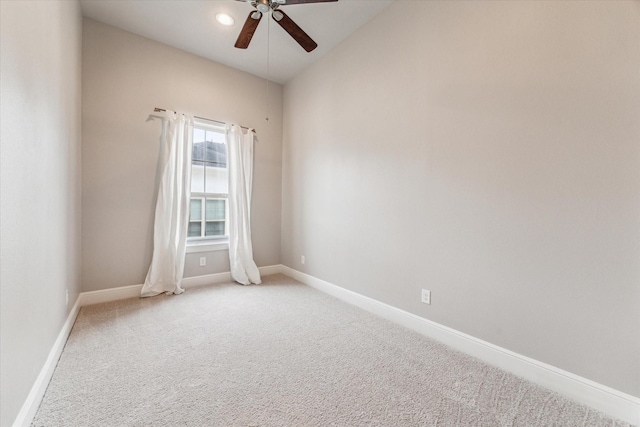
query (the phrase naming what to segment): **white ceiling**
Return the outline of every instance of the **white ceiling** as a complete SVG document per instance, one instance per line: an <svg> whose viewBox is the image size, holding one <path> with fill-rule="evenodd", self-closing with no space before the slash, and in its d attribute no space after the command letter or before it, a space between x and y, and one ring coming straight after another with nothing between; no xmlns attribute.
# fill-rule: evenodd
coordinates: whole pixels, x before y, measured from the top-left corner
<svg viewBox="0 0 640 427"><path fill-rule="evenodd" d="M307 54L273 19L262 19L247 50L234 48L235 41L250 11L254 10L250 3L232 0L80 0L84 16L149 38L180 49L279 83L284 83L317 60L390 4L393 0L341 0L334 2L283 6L283 11L314 39L319 46L312 52ZM215 15L222 12L231 15L236 21L232 27L224 27L215 20ZM269 72L267 76L267 51L269 51Z"/></svg>

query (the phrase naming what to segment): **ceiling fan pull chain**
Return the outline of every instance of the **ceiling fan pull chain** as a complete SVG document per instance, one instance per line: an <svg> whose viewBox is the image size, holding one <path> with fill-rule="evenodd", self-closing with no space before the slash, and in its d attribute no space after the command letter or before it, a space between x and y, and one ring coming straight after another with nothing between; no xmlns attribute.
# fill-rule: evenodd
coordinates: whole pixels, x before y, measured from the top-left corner
<svg viewBox="0 0 640 427"><path fill-rule="evenodd" d="M270 21L271 20L267 19L267 56L266 61L267 65L266 94L266 116L265 120L268 122L269 121L270 95L269 90L270 68Z"/></svg>

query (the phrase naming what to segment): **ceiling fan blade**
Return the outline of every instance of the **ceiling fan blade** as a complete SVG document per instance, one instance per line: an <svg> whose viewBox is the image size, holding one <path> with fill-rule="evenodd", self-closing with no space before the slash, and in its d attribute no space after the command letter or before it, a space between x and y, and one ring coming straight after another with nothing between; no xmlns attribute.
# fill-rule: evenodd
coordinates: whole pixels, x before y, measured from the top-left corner
<svg viewBox="0 0 640 427"><path fill-rule="evenodd" d="M235 48L245 49L248 47L254 34L257 27L262 17L262 13L258 11L252 11L247 18L239 35L235 44Z"/></svg>
<svg viewBox="0 0 640 427"><path fill-rule="evenodd" d="M317 43L292 20L285 13L280 10L274 10L272 14L273 19L286 31L309 53L317 47Z"/></svg>
<svg viewBox="0 0 640 427"><path fill-rule="evenodd" d="M282 4L282 6L286 5L301 4L313 3L330 2L336 2L339 0L286 0L286 3Z"/></svg>

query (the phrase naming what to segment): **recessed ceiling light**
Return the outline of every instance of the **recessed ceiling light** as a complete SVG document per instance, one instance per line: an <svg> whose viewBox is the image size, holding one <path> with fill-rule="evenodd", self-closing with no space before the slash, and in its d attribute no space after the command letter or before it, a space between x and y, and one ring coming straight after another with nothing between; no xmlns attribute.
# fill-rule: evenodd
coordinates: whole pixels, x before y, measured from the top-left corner
<svg viewBox="0 0 640 427"><path fill-rule="evenodd" d="M221 24L227 26L232 26L235 22L233 18L229 15L225 13L221 13L216 15L216 20Z"/></svg>

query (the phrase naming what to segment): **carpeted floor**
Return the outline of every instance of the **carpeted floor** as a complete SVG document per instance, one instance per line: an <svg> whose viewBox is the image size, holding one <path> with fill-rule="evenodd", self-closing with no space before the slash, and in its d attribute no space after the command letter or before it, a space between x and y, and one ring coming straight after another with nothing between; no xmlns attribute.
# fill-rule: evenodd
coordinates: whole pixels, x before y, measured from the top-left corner
<svg viewBox="0 0 640 427"><path fill-rule="evenodd" d="M246 287L228 284L189 289L183 295L125 300L82 308L34 421L34 426L628 426L597 412L361 310L344 303L282 275L266 277L263 285Z"/></svg>

